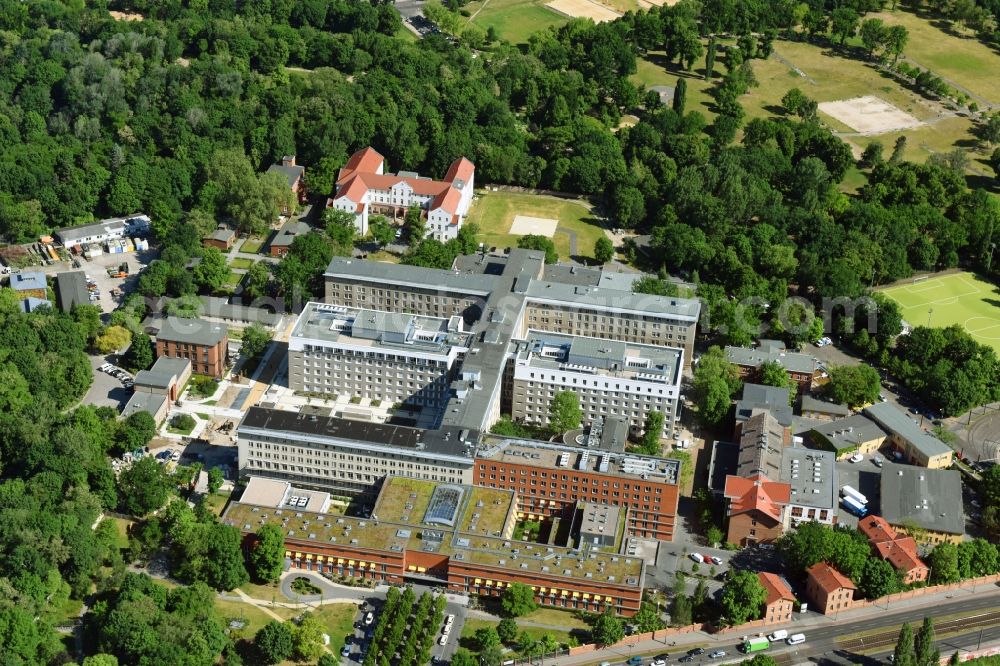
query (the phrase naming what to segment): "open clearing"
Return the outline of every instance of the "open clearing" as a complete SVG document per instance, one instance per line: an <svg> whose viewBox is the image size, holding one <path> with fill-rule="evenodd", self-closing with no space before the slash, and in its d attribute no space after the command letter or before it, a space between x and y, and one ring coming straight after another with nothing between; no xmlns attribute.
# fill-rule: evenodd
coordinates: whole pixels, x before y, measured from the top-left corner
<svg viewBox="0 0 1000 666"><path fill-rule="evenodd" d="M557 220L557 225L552 238L561 259L568 260L573 252L591 257L595 241L604 233L585 202L544 195L507 192L480 192L472 205L467 221L479 225L481 242L499 248L516 247L519 236L511 231L516 216ZM570 237L575 237L575 243L571 243Z"/></svg>
<svg viewBox="0 0 1000 666"><path fill-rule="evenodd" d="M653 4L660 4L660 0L606 0L599 2L592 0L569 0L565 9L561 7L547 7L548 0L475 0L464 7L472 17L469 21L475 23L485 30L492 26L500 37L514 43L525 43L533 33L552 27L564 25L571 16L592 16L588 14L574 13L573 7L586 5L586 11L596 12L602 17L609 15L613 18L628 11L649 7ZM666 0L662 4L674 4L677 0ZM612 20L606 17L598 20Z"/></svg>
<svg viewBox="0 0 1000 666"><path fill-rule="evenodd" d="M509 233L513 235L542 235L551 238L554 234L558 224L558 220L547 218L542 218L520 215L516 215L510 228Z"/></svg>
<svg viewBox="0 0 1000 666"><path fill-rule="evenodd" d="M611 21L619 17L617 13L606 7L590 0L552 0L545 5L555 11L573 18L590 18L596 23Z"/></svg>
<svg viewBox="0 0 1000 666"><path fill-rule="evenodd" d="M862 134L876 134L913 128L920 125L920 121L877 97L869 95L846 100L819 103L819 110L849 126Z"/></svg>
<svg viewBox="0 0 1000 666"><path fill-rule="evenodd" d="M961 325L976 339L983 344L991 346L1000 353L1000 289L994 284L967 272L962 272L911 281L881 290L900 305L902 316L911 326L926 325L945 327L955 324Z"/></svg>

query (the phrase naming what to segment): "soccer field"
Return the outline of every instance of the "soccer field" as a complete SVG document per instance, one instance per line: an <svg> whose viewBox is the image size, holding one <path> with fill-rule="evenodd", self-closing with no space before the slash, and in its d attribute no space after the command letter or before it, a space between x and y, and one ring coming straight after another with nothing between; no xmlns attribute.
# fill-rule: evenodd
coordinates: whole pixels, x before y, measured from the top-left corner
<svg viewBox="0 0 1000 666"><path fill-rule="evenodd" d="M994 284L979 278L971 273L957 273L944 276L928 278L884 289L883 293L900 305L903 318L912 326L930 325L937 327L945 327L956 323L961 325L978 341L1000 351L1000 289Z"/></svg>

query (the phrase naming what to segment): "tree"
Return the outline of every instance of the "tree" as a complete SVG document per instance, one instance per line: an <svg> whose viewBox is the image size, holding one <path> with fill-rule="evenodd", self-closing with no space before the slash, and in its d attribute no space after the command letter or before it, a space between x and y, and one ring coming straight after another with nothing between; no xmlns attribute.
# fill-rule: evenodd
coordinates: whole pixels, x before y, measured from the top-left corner
<svg viewBox="0 0 1000 666"><path fill-rule="evenodd" d="M193 273L194 282L202 289L211 292L220 288L228 279L230 272L226 259L220 250L211 247L204 250L200 261L195 267Z"/></svg>
<svg viewBox="0 0 1000 666"><path fill-rule="evenodd" d="M119 666L118 660L115 656L104 653L100 653L86 657L83 662L83 666Z"/></svg>
<svg viewBox="0 0 1000 666"><path fill-rule="evenodd" d="M539 235L530 234L518 238L518 248L538 250L545 252L545 264L555 264L558 260L559 256L553 241L547 237Z"/></svg>
<svg viewBox="0 0 1000 666"><path fill-rule="evenodd" d="M417 207L410 207L405 214L404 223L404 228L406 231L406 236L408 241L411 246L415 246L423 240L426 234L426 225L422 215L421 209Z"/></svg>
<svg viewBox="0 0 1000 666"><path fill-rule="evenodd" d="M832 531L818 522L812 521L800 525L797 530L785 534L778 543L779 550L790 571L795 574L801 574L807 569L817 563L823 561L829 556Z"/></svg>
<svg viewBox="0 0 1000 666"><path fill-rule="evenodd" d="M792 396L794 396L797 390L797 385L779 361L769 361L760 365L757 369L757 382L763 385L777 387L788 387Z"/></svg>
<svg viewBox="0 0 1000 666"><path fill-rule="evenodd" d="M267 289L271 276L270 264L263 261L258 261L249 268L243 282L243 296L251 300L259 299L267 293Z"/></svg>
<svg viewBox="0 0 1000 666"><path fill-rule="evenodd" d="M722 614L729 625L737 625L759 617L762 608L767 597L767 593L760 582L758 575L751 571L744 570L731 573L723 587L721 599Z"/></svg>
<svg viewBox="0 0 1000 666"><path fill-rule="evenodd" d="M517 639L518 631L518 627L516 621L511 618L502 618L498 624L496 630L501 641L505 644L511 644Z"/></svg>
<svg viewBox="0 0 1000 666"><path fill-rule="evenodd" d="M659 612L658 605L644 600L640 605L640 609L632 619L640 633L650 632L660 630L665 626Z"/></svg>
<svg viewBox="0 0 1000 666"><path fill-rule="evenodd" d="M171 484L165 473L165 469L151 457L147 456L122 471L118 479L119 509L125 513L137 516L143 516L163 506L167 499Z"/></svg>
<svg viewBox="0 0 1000 666"><path fill-rule="evenodd" d="M954 544L943 542L934 547L928 559L928 564L931 569L931 576L930 581L932 585L952 583L960 580L960 574L958 562L958 548Z"/></svg>
<svg viewBox="0 0 1000 666"><path fill-rule="evenodd" d="M354 220L354 214L333 208L326 208L321 217L325 232L335 246L335 254L342 256L350 256L357 231Z"/></svg>
<svg viewBox="0 0 1000 666"><path fill-rule="evenodd" d="M126 367L135 372L149 369L155 360L152 340L149 335L142 334L133 338L132 342L127 351L124 357L124 363Z"/></svg>
<svg viewBox="0 0 1000 666"><path fill-rule="evenodd" d="M999 148L994 149L990 156L989 161L990 166L993 170L995 174L996 178L1000 179L1000 146Z"/></svg>
<svg viewBox="0 0 1000 666"><path fill-rule="evenodd" d="M488 626L479 628L475 632L475 641L480 651L487 650L491 648L500 646L501 640L495 627Z"/></svg>
<svg viewBox="0 0 1000 666"><path fill-rule="evenodd" d="M907 143L906 136L901 134L896 140L894 144L894 148L888 163L892 165L897 164L903 160L904 155Z"/></svg>
<svg viewBox="0 0 1000 666"><path fill-rule="evenodd" d="M879 140L874 140L867 145L863 151L858 165L864 168L871 168L883 162L883 145Z"/></svg>
<svg viewBox="0 0 1000 666"><path fill-rule="evenodd" d="M241 351L249 358L258 358L264 351L272 338L272 332L257 323L253 323L245 328L243 332Z"/></svg>
<svg viewBox="0 0 1000 666"><path fill-rule="evenodd" d="M122 423L118 434L119 446L124 450L130 451L144 447L156 433L156 424L153 418L148 412L138 411L128 416Z"/></svg>
<svg viewBox="0 0 1000 666"><path fill-rule="evenodd" d="M292 629L294 646L293 653L298 659L304 661L315 661L324 651L323 635L324 631L324 626L314 614L308 612L303 615L297 626Z"/></svg>
<svg viewBox="0 0 1000 666"><path fill-rule="evenodd" d="M256 534L256 539L251 548L248 559L250 567L250 572L257 581L263 583L270 583L278 581L283 570L284 564L284 534L278 526L272 524L268 524L261 527Z"/></svg>
<svg viewBox="0 0 1000 666"><path fill-rule="evenodd" d="M614 258L615 250L614 246L611 240L602 235L595 241L594 256L598 263L604 264L610 261Z"/></svg>
<svg viewBox="0 0 1000 666"><path fill-rule="evenodd" d="M480 666L479 663L473 655L467 649L459 647L453 655L451 661L451 666Z"/></svg>
<svg viewBox="0 0 1000 666"><path fill-rule="evenodd" d="M719 423L729 413L731 398L742 385L738 368L727 360L721 347L713 346L701 357L694 370L693 387L694 398L699 410L699 417L708 424Z"/></svg>
<svg viewBox="0 0 1000 666"><path fill-rule="evenodd" d="M369 232L376 242L382 246L387 245L395 239L396 227L389 222L389 220L382 216L371 216L369 219Z"/></svg>
<svg viewBox="0 0 1000 666"><path fill-rule="evenodd" d="M292 656L294 645L292 632L287 624L272 620L258 631L254 639L254 645L262 661L266 664L275 664Z"/></svg>
<svg viewBox="0 0 1000 666"><path fill-rule="evenodd" d="M991 575L1000 571L1000 556L998 556L998 549L996 545L982 538L977 538L970 541L965 541L957 545L958 555L958 565L961 579Z"/></svg>
<svg viewBox="0 0 1000 666"><path fill-rule="evenodd" d="M894 651L892 660L893 666L916 666L916 658L914 646L914 637L909 623L904 623L901 628Z"/></svg>
<svg viewBox="0 0 1000 666"><path fill-rule="evenodd" d="M108 354L113 352L117 352L128 346L131 341L131 333L125 328L121 326L109 326L104 333L98 336L95 340L95 345L102 354Z"/></svg>
<svg viewBox="0 0 1000 666"><path fill-rule="evenodd" d="M676 82L673 94L672 108L678 115L683 116L686 103L686 90L687 86L686 79L680 77Z"/></svg>
<svg viewBox="0 0 1000 666"><path fill-rule="evenodd" d="M706 51L705 80L711 80L714 74L714 67L717 51L717 44L716 39L713 35L709 40Z"/></svg>
<svg viewBox="0 0 1000 666"><path fill-rule="evenodd" d="M651 410L647 412L644 430L640 446L641 451L646 455L657 456L661 454L660 439L662 436L665 417L662 412L655 410Z"/></svg>
<svg viewBox="0 0 1000 666"><path fill-rule="evenodd" d="M887 37L887 30L882 19L871 18L863 21L860 26L859 35L869 58L873 57L875 50L883 46Z"/></svg>
<svg viewBox="0 0 1000 666"><path fill-rule="evenodd" d="M580 427L582 416L578 395L572 391L560 391L555 394L549 406L549 428L556 433L563 433Z"/></svg>
<svg viewBox="0 0 1000 666"><path fill-rule="evenodd" d="M607 609L605 612L598 616L593 625L592 630L592 638L599 645L605 646L616 644L624 638L624 628L622 620L615 615L611 609Z"/></svg>
<svg viewBox="0 0 1000 666"><path fill-rule="evenodd" d="M683 594L676 594L672 600L670 610L671 622L673 626L687 626L693 623L693 610L691 601L689 597Z"/></svg>
<svg viewBox="0 0 1000 666"><path fill-rule="evenodd" d="M531 613L538 607L534 599L534 592L530 586L515 582L510 586L505 589L501 597L501 606L505 614L510 617L515 618Z"/></svg>
<svg viewBox="0 0 1000 666"><path fill-rule="evenodd" d="M217 492L221 486L224 480L224 477L221 470L217 467L212 467L208 472L208 479L207 481L209 494L213 494Z"/></svg>
<svg viewBox="0 0 1000 666"><path fill-rule="evenodd" d="M855 366L832 366L829 370L829 382L826 387L827 393L835 402L845 404L855 409L865 405L874 403L878 400L881 388L881 379L876 369L866 363Z"/></svg>
<svg viewBox="0 0 1000 666"><path fill-rule="evenodd" d="M855 34L858 25L859 15L855 10L848 7L837 7L831 13L831 28L833 35L839 37L841 46L843 46L847 39Z"/></svg>
<svg viewBox="0 0 1000 666"><path fill-rule="evenodd" d="M867 599L877 599L899 591L899 577L895 568L887 561L880 558L869 558L865 562L859 584L859 590Z"/></svg>
<svg viewBox="0 0 1000 666"><path fill-rule="evenodd" d="M808 98L799 88L790 88L781 99L782 106L788 114L797 115Z"/></svg>
<svg viewBox="0 0 1000 666"><path fill-rule="evenodd" d="M914 638L914 649L916 666L937 666L940 662L940 655L939 651L935 645L935 635L933 622L933 618L929 616L925 616L921 627L917 632Z"/></svg>

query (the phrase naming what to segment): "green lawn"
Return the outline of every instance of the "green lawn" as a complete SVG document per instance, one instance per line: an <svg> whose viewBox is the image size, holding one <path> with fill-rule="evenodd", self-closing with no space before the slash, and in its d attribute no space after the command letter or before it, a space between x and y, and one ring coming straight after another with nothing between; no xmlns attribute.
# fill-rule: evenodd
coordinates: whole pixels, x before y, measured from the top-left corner
<svg viewBox="0 0 1000 666"><path fill-rule="evenodd" d="M330 636L330 643L329 647L333 654L338 654L343 646L345 637L353 633L353 621L357 613L357 606L352 603L326 604L314 613L326 629L326 633Z"/></svg>
<svg viewBox="0 0 1000 666"><path fill-rule="evenodd" d="M264 243L262 239L251 238L244 241L241 247L239 247L239 251L243 253L254 254L259 252Z"/></svg>
<svg viewBox="0 0 1000 666"><path fill-rule="evenodd" d="M476 630L487 627L497 627L498 621L475 619L467 619L464 625L460 638L464 646L471 644ZM562 644L568 643L570 639L570 633L568 630L564 631L544 629L537 627L519 626L518 633L525 632L529 634L533 639L538 640L545 634L549 634L558 642Z"/></svg>
<svg viewBox="0 0 1000 666"><path fill-rule="evenodd" d="M213 513L220 516L229 499L229 495L220 493L214 493L204 497L208 509Z"/></svg>
<svg viewBox="0 0 1000 666"><path fill-rule="evenodd" d="M589 625L570 611L544 607L540 607L530 614L518 618L518 620L527 621L543 624L566 627L567 630L578 629L589 630Z"/></svg>
<svg viewBox="0 0 1000 666"><path fill-rule="evenodd" d="M890 287L882 291L900 305L903 318L913 326L926 325L945 327L955 324L961 325L980 343L991 346L1000 353L1000 309L997 298L999 291L997 285L982 279L971 273L962 272Z"/></svg>
<svg viewBox="0 0 1000 666"><path fill-rule="evenodd" d="M559 26L568 22L568 18L546 7L544 0L480 0L467 4L464 8L476 17L471 21L485 30L492 26L500 38L515 43L525 43L530 35L552 26Z"/></svg>
<svg viewBox="0 0 1000 666"><path fill-rule="evenodd" d="M381 250L376 252L368 254L367 259L370 261L375 261L389 263L400 263L400 257L390 252L383 250Z"/></svg>
<svg viewBox="0 0 1000 666"><path fill-rule="evenodd" d="M280 590L278 584L271 584L265 585L252 583L248 583L241 585L239 589L252 598L270 602L270 601L287 602L292 600L287 598Z"/></svg>
<svg viewBox="0 0 1000 666"><path fill-rule="evenodd" d="M239 257L232 259L229 263L231 268L238 269L247 270L251 268L255 262L250 259Z"/></svg>
<svg viewBox="0 0 1000 666"><path fill-rule="evenodd" d="M561 259L569 259L571 254L570 236L566 232L576 234L576 255L592 258L594 245L603 232L587 206L582 202L544 195L502 192L482 192L472 206L468 221L479 225L481 242L500 248L516 247L518 238L508 232L516 214L558 220L557 230L552 238Z"/></svg>
<svg viewBox="0 0 1000 666"><path fill-rule="evenodd" d="M935 73L966 88L995 104L1000 104L1000 88L997 84L997 73L1000 69L1000 56L970 33L965 37L955 35L935 27L930 21L911 12L899 9L895 11L869 15L881 19L888 25L904 25L910 37L903 53L922 67L929 68Z"/></svg>

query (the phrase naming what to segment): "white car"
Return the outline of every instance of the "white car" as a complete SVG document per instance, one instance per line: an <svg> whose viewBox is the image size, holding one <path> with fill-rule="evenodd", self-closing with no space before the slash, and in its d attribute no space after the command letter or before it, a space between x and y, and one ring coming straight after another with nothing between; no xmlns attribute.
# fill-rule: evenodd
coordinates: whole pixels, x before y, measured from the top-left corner
<svg viewBox="0 0 1000 666"><path fill-rule="evenodd" d="M456 616L452 614L448 614L445 620L445 624L446 626L450 626L454 623L455 617Z"/></svg>
<svg viewBox="0 0 1000 666"><path fill-rule="evenodd" d="M177 450L174 450L170 456L170 460L173 462L177 462L180 460L181 456L181 451Z"/></svg>
<svg viewBox="0 0 1000 666"><path fill-rule="evenodd" d="M449 635L453 625L449 624L445 624L442 629L442 634L445 636Z"/></svg>
<svg viewBox="0 0 1000 666"><path fill-rule="evenodd" d="M365 626L369 626L373 623L374 619L374 617L373 613L369 611L365 616L364 619L364 624Z"/></svg>
<svg viewBox="0 0 1000 666"><path fill-rule="evenodd" d="M706 559L699 553L689 553L689 558L698 563L703 563Z"/></svg>
<svg viewBox="0 0 1000 666"><path fill-rule="evenodd" d="M665 659L659 658L654 658L651 662L651 666L667 666L667 663Z"/></svg>
<svg viewBox="0 0 1000 666"><path fill-rule="evenodd" d="M857 463L863 461L864 457L861 453L856 453L850 457L849 460L852 463Z"/></svg>
<svg viewBox="0 0 1000 666"><path fill-rule="evenodd" d="M438 640L438 644L442 646L446 645L446 644L448 640L448 636L447 634L443 634Z"/></svg>

